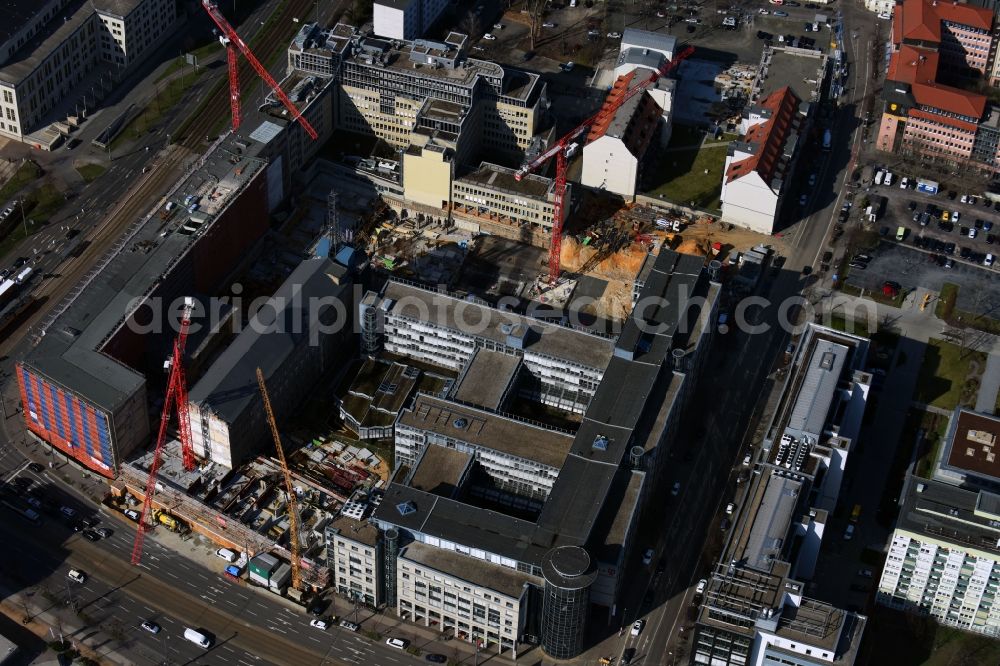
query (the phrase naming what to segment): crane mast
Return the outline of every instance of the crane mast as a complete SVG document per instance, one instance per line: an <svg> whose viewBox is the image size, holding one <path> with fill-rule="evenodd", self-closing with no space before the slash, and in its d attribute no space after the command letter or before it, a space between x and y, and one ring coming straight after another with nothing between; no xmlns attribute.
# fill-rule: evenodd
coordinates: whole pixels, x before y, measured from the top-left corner
<svg viewBox="0 0 1000 666"><path fill-rule="evenodd" d="M186 380L183 364L183 356L190 326L194 300L186 297L178 334L175 339L171 356L167 363L170 373L152 460L146 485L144 499L132 552L131 563L137 566L141 561L145 534L149 528L148 518L151 512L156 486L156 479L162 460L162 452L171 413L176 406L184 468L192 471L195 466L195 459L191 443L191 432L187 406L188 398Z"/></svg>
<svg viewBox="0 0 1000 666"><path fill-rule="evenodd" d="M298 122L313 140L318 139L318 134L296 106L287 96L267 70L259 61L248 46L229 23L218 8L217 3L212 0L202 0L202 6L221 32L226 44L229 75L231 109L233 114L233 130L240 126L240 91L236 59L236 49L240 51L252 67L274 92L289 113L292 120Z"/></svg>
<svg viewBox="0 0 1000 666"><path fill-rule="evenodd" d="M301 590L300 552L297 501L293 486L291 474L285 457L279 433L267 390L262 370L258 367L256 371L259 388L261 393L268 423L270 427L286 487L289 517L292 587L297 590Z"/></svg>

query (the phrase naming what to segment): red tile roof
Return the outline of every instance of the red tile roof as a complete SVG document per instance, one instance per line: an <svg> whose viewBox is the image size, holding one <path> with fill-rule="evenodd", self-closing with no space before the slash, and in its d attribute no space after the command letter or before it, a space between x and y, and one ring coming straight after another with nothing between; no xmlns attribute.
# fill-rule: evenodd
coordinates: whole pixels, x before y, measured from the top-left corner
<svg viewBox="0 0 1000 666"><path fill-rule="evenodd" d="M940 55L935 51L915 47L904 44L898 51L891 56L886 80L910 83L935 83L936 75Z"/></svg>
<svg viewBox="0 0 1000 666"><path fill-rule="evenodd" d="M986 101L985 96L934 83L914 83L911 87L912 93L918 105L931 107L964 116L980 119L984 112Z"/></svg>
<svg viewBox="0 0 1000 666"><path fill-rule="evenodd" d="M605 113L600 120L592 126L585 142L589 143L598 138L602 137L606 133L616 114L606 112L619 102L620 98L626 94L635 76L637 69L618 77L605 99L601 111Z"/></svg>
<svg viewBox="0 0 1000 666"><path fill-rule="evenodd" d="M934 114L917 109L909 111L909 118L917 118L940 124L947 125L966 132L976 132L978 126L974 123L970 123L956 119Z"/></svg>
<svg viewBox="0 0 1000 666"><path fill-rule="evenodd" d="M991 10L966 4L931 0L906 0L900 8L898 4L893 20L893 44L899 44L904 40L941 42L941 21L947 21L989 31L992 27L993 14Z"/></svg>
<svg viewBox="0 0 1000 666"><path fill-rule="evenodd" d="M765 182L771 181L783 151L783 147L796 113L800 101L787 86L776 91L760 102L760 106L771 111L771 117L765 122L751 127L742 141L756 145L757 149L753 155L730 165L726 174L726 182L730 182L746 175L752 171L757 171Z"/></svg>

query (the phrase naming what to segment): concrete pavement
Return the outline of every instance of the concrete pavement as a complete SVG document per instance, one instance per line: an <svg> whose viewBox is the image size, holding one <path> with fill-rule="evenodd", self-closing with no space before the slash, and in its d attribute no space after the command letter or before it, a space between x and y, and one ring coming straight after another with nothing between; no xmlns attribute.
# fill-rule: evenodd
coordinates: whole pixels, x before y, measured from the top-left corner
<svg viewBox="0 0 1000 666"><path fill-rule="evenodd" d="M995 407L998 393L1000 390L1000 353L994 351L990 353L982 376L976 405L975 407L976 411L987 413L992 413Z"/></svg>

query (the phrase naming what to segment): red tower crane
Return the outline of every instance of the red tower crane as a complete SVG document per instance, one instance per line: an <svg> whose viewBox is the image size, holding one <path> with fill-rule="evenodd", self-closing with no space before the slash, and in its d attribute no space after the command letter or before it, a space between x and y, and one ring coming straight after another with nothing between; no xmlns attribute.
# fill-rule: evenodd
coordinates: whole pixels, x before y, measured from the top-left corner
<svg viewBox="0 0 1000 666"><path fill-rule="evenodd" d="M318 139L318 134L265 68L254 55L250 49L221 13L214 0L202 0L202 6L222 33L223 42L226 46L229 72L230 96L233 130L240 126L240 91L237 67L237 49L241 52L260 77L264 80L275 93L288 111L293 121L298 121L309 136L314 140Z"/></svg>
<svg viewBox="0 0 1000 666"><path fill-rule="evenodd" d="M152 506L155 490L157 473L162 461L162 451L172 408L176 406L184 467L189 471L195 468L195 459L191 443L191 432L187 406L188 397L185 373L183 366L183 356L189 329L194 300L186 297L178 334L174 342L171 358L166 363L170 370L169 381L161 415L161 419L152 461L146 486L144 500L132 553L131 561L133 565L139 564L141 560L145 533L149 529L148 521Z"/></svg>
<svg viewBox="0 0 1000 666"><path fill-rule="evenodd" d="M567 150L571 143L593 126L610 120L621 106L635 95L647 89L650 85L669 73L694 52L694 47L688 46L644 80L637 85L631 87L612 104L603 106L599 111L557 141L547 150L516 172L515 178L518 182L527 174L536 170L550 159L556 157L556 170L552 233L549 255L549 282L554 285L560 273L561 243L564 201L566 188Z"/></svg>

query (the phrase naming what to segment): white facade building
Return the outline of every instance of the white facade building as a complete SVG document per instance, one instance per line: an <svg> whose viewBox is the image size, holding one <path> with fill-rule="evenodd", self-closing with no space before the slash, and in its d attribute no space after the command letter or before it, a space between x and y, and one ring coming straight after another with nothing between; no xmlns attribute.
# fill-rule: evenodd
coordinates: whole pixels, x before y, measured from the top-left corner
<svg viewBox="0 0 1000 666"><path fill-rule="evenodd" d="M392 39L409 40L421 38L437 19L448 4L448 0L376 0L373 4L373 18L375 35Z"/></svg>
<svg viewBox="0 0 1000 666"><path fill-rule="evenodd" d="M879 14L886 13L891 14L893 11L896 4L895 0L865 0L864 4L866 9Z"/></svg>
<svg viewBox="0 0 1000 666"><path fill-rule="evenodd" d="M378 529L366 520L371 507L366 503L349 501L341 508L341 513L328 524L325 530L328 564L337 593L347 598L354 599L370 607L377 607L383 603L379 536Z"/></svg>

